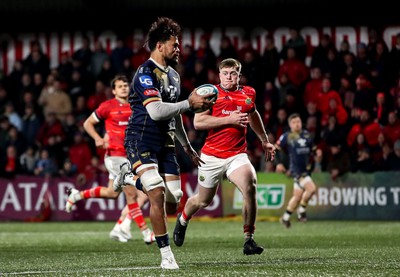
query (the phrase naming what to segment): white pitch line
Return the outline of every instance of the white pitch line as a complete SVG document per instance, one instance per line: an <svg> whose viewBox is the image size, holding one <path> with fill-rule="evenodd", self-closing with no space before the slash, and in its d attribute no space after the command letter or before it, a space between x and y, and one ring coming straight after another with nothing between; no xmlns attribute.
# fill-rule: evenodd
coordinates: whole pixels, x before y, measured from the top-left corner
<svg viewBox="0 0 400 277"><path fill-rule="evenodd" d="M1 273L0 271L0 276L7 275L21 275L34 274L53 273L72 273L87 272L91 272L96 271L94 272L107 271L114 271L133 270L146 270L157 269L161 269L161 267L157 266L158 267L155 266L151 267L139 267L119 268L109 268L93 269L82 270L74 271L64 271L66 270L58 271L31 271L17 272Z"/></svg>

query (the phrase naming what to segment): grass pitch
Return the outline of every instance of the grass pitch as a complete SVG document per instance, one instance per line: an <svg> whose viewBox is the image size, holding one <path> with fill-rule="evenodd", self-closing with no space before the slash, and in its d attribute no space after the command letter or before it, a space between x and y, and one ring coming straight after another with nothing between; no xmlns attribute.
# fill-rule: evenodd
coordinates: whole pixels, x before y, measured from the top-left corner
<svg viewBox="0 0 400 277"><path fill-rule="evenodd" d="M241 221L212 220L208 221L192 220L188 228L185 244L181 247L176 247L171 239L171 246L180 268L178 271L167 271L160 268L160 254L156 244L146 246L136 226L132 226L133 239L127 243L121 243L109 239L108 235L114 224L113 222L31 223L0 223L0 276L224 276L386 276L400 276L400 222L342 221L310 221L306 223L292 222L292 229L285 229L277 222L262 221L257 223L255 240L266 249L261 255L245 256L242 252L243 238ZM171 237L174 228L175 218L169 218L169 232Z"/></svg>

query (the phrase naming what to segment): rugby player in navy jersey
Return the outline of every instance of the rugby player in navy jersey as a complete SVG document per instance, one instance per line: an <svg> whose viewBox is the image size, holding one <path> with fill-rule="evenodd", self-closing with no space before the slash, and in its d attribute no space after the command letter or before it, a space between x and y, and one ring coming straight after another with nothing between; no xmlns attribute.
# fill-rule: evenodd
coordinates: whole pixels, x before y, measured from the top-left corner
<svg viewBox="0 0 400 277"><path fill-rule="evenodd" d="M312 156L316 148L314 145L313 140L309 132L302 128L302 122L299 114L295 113L289 116L288 119L290 130L281 135L276 144L278 149L281 150L286 151L289 156L289 170L290 174L294 179L293 195L287 204L286 211L280 219L280 221L286 228L290 228L291 224L290 219L291 215L295 210L297 208L298 219L302 222L306 222L306 208L309 200L314 194L316 190L316 186L311 178L312 160Z"/></svg>
<svg viewBox="0 0 400 277"><path fill-rule="evenodd" d="M150 58L139 67L133 78L130 89L129 101L132 112L125 134L125 148L131 165L124 164L121 168L121 173L114 183L114 191L126 182L130 183L130 170L139 176L136 186L141 188L147 193L150 203L150 219L155 235L156 241L161 253L161 267L165 269L179 269L170 247L170 242L167 227L167 214L175 214L182 196L180 176L180 170L175 151L175 143L177 139L185 151L192 159L195 165L199 166L201 161L197 153L190 144L183 126L181 114L190 110L207 109L213 105L212 101L206 99L213 94L201 96L194 92L191 93L187 100L178 102L181 90L180 76L173 68L178 62L180 52L179 45L179 40L181 33L181 26L172 19L165 17L160 17L152 24L148 34L147 44L150 50Z"/></svg>

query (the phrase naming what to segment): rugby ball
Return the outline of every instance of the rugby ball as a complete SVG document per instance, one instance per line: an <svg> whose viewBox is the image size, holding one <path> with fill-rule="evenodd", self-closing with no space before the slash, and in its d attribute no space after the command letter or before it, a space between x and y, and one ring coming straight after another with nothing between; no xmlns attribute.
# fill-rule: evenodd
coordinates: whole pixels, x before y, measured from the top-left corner
<svg viewBox="0 0 400 277"><path fill-rule="evenodd" d="M217 99L218 95L218 91L217 87L211 84L205 84L196 88L196 93L199 95L204 95L213 94L213 95L207 98L209 100L213 102L215 102ZM196 109L198 110L193 110L194 113L197 113L205 111L206 110L200 109Z"/></svg>

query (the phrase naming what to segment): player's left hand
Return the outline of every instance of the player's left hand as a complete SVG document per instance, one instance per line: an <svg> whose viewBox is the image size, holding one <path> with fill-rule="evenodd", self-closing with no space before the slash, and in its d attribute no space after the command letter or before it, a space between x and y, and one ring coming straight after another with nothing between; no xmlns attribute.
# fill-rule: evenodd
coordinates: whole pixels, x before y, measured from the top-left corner
<svg viewBox="0 0 400 277"><path fill-rule="evenodd" d="M185 145L187 146L183 146L183 147L185 151L191 158L195 165L200 166L206 162L202 161L197 152L193 149L191 145Z"/></svg>
<svg viewBox="0 0 400 277"><path fill-rule="evenodd" d="M276 147L272 144L266 141L262 143L263 148L265 153L265 160L268 161L273 161L275 157L276 149Z"/></svg>

